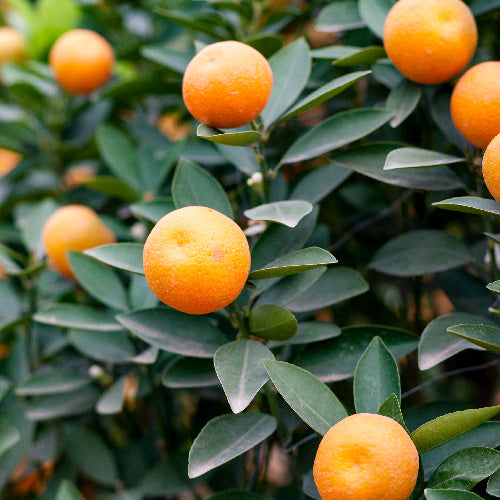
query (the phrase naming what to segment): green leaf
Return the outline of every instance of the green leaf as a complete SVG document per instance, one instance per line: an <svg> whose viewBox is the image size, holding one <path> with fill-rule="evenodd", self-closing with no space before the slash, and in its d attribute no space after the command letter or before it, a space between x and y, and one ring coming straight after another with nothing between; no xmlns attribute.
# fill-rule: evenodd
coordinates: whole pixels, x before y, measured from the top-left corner
<svg viewBox="0 0 500 500"><path fill-rule="evenodd" d="M21 437L19 430L12 426L0 425L0 457L1 457L14 446L20 441Z"/></svg>
<svg viewBox="0 0 500 500"><path fill-rule="evenodd" d="M63 393L76 391L92 382L89 376L68 370L54 370L52 371L42 372L34 374L17 386L15 390L16 394L20 396L30 396Z"/></svg>
<svg viewBox="0 0 500 500"><path fill-rule="evenodd" d="M299 199L308 201L314 204L320 201L341 184L353 173L349 170L330 163L308 170L291 191L289 199Z"/></svg>
<svg viewBox="0 0 500 500"><path fill-rule="evenodd" d="M274 359L272 352L265 346L251 339L241 339L225 344L218 349L214 356L214 364L217 375L221 383L233 413L240 413L250 404L255 396L268 379L267 373L262 363L263 359Z"/></svg>
<svg viewBox="0 0 500 500"><path fill-rule="evenodd" d="M71 460L86 476L100 484L110 486L114 486L119 477L117 465L114 457L111 451L99 435L92 431L83 427L67 424L63 426L63 436L65 447L65 451Z"/></svg>
<svg viewBox="0 0 500 500"><path fill-rule="evenodd" d="M249 326L251 334L264 339L271 340L286 340L294 336L297 331L297 320L294 315L284 308L270 304L268 305L263 305L252 308L249 317Z"/></svg>
<svg viewBox="0 0 500 500"><path fill-rule="evenodd" d="M451 489L430 489L428 488L424 490L425 492L425 496L427 500L479 500L483 498L474 493L467 491Z"/></svg>
<svg viewBox="0 0 500 500"><path fill-rule="evenodd" d="M126 377L122 376L117 380L103 392L96 405L96 413L103 415L108 415L120 413L122 411L124 403L124 393L126 381Z"/></svg>
<svg viewBox="0 0 500 500"><path fill-rule="evenodd" d="M384 170L384 165L388 154L393 150L400 147L400 144L382 143L376 143L352 148L334 155L331 159L333 164L350 169L361 174L385 183L402 187L435 191L463 188L464 184L461 180L450 168L443 166L432 168L421 168Z"/></svg>
<svg viewBox="0 0 500 500"><path fill-rule="evenodd" d="M326 250L318 247L309 247L289 254L279 258L268 264L264 268L252 271L249 275L248 280L274 278L300 273L317 267L336 263L337 259Z"/></svg>
<svg viewBox="0 0 500 500"><path fill-rule="evenodd" d="M422 93L422 86L408 80L404 79L401 83L391 90L386 101L386 108L390 110L394 111L395 115L390 122L391 127L396 128L411 114L418 104Z"/></svg>
<svg viewBox="0 0 500 500"><path fill-rule="evenodd" d="M264 365L272 381L283 398L303 421L322 436L334 425L348 415L347 411L331 390L322 382L309 372L292 364L280 361L270 360L264 360Z"/></svg>
<svg viewBox="0 0 500 500"><path fill-rule="evenodd" d="M311 70L311 58L307 44L304 39L300 38L282 48L271 57L269 61L273 74L273 88L268 102L261 114L261 118L264 128L267 129L289 108L302 92L309 78Z"/></svg>
<svg viewBox="0 0 500 500"><path fill-rule="evenodd" d="M486 288L493 291L497 293L500 293L500 280L498 280L494 282L488 284Z"/></svg>
<svg viewBox="0 0 500 500"><path fill-rule="evenodd" d="M496 354L500 354L500 328L486 324L461 324L449 327L447 331L488 350Z"/></svg>
<svg viewBox="0 0 500 500"><path fill-rule="evenodd" d="M455 412L444 415L425 423L412 432L411 436L420 454L445 443L478 426L496 415L500 410L500 405L497 406L466 410Z"/></svg>
<svg viewBox="0 0 500 500"><path fill-rule="evenodd" d="M107 306L126 312L129 308L125 288L117 275L114 271L93 258L81 253L69 251L68 255L72 269L79 284L92 296Z"/></svg>
<svg viewBox="0 0 500 500"><path fill-rule="evenodd" d="M396 361L393 355L387 348L380 337L376 336L370 343L360 358L355 369L354 380L354 402L357 413L377 413L380 407L389 396L394 393L400 401L401 397L401 385Z"/></svg>
<svg viewBox="0 0 500 500"><path fill-rule="evenodd" d="M186 68L190 61L195 55L195 51L182 51L168 47L165 43L161 45L147 46L141 47L140 52L142 56L171 70L180 75L184 74Z"/></svg>
<svg viewBox="0 0 500 500"><path fill-rule="evenodd" d="M44 396L33 398L27 405L26 417L34 421L45 421L82 414L91 411L94 407L98 397L98 391L92 386L82 387L79 391Z"/></svg>
<svg viewBox="0 0 500 500"><path fill-rule="evenodd" d="M269 58L282 48L284 44L283 38L281 34L276 34L257 32L257 33L243 40L243 42L253 47L264 55L264 57ZM226 3L234 6L235 4L231 2L227 1Z"/></svg>
<svg viewBox="0 0 500 500"><path fill-rule="evenodd" d="M212 323L208 317L190 315L175 310L162 307L133 312L127 315L117 316L118 321L142 340L151 345L166 351L189 356L204 358L212 357L220 346L227 342L226 336Z"/></svg>
<svg viewBox="0 0 500 500"><path fill-rule="evenodd" d="M171 211L175 210L175 206L172 200L168 199L157 199L147 202L141 202L135 203L129 207L135 217L142 217L155 224L165 215Z"/></svg>
<svg viewBox="0 0 500 500"><path fill-rule="evenodd" d="M216 386L220 384L215 371L213 360L208 358L183 357L170 364L163 374L162 379L162 383L165 387L174 388L198 388Z"/></svg>
<svg viewBox="0 0 500 500"><path fill-rule="evenodd" d="M232 209L227 196L223 188L215 178L203 168L182 157L173 178L172 185L172 194L174 203L177 208L188 206L203 206L211 208L220 212L231 218L233 217Z"/></svg>
<svg viewBox="0 0 500 500"><path fill-rule="evenodd" d="M94 309L90 307L79 304L57 303L46 308L36 313L33 317L34 320L42 323L61 327L87 330L104 331L118 331L123 329L115 320L113 316L106 312Z"/></svg>
<svg viewBox="0 0 500 500"><path fill-rule="evenodd" d="M67 480L63 480L60 485L57 491L57 495L55 500L84 500L84 498L74 484Z"/></svg>
<svg viewBox="0 0 500 500"><path fill-rule="evenodd" d="M336 32L341 31L341 32L363 27L365 26L365 22L361 19L358 8L358 0L345 0L331 3L327 5L320 11L315 24L316 29L322 31Z"/></svg>
<svg viewBox="0 0 500 500"><path fill-rule="evenodd" d="M359 4L358 4L360 16L374 34L381 38L383 37L383 30L386 16L394 3L394 0L359 0Z"/></svg>
<svg viewBox="0 0 500 500"><path fill-rule="evenodd" d="M456 211L475 214L500 216L500 203L495 200L482 198L474 196L463 196L461 197L454 197L431 204L439 208Z"/></svg>
<svg viewBox="0 0 500 500"><path fill-rule="evenodd" d="M496 497L500 497L500 469L499 469L494 473L493 473L488 481L486 491L491 495Z"/></svg>
<svg viewBox="0 0 500 500"><path fill-rule="evenodd" d="M144 245L141 243L118 243L114 244L103 245L84 251L83 253L92 257L105 264L134 273L144 275L143 262L143 251Z"/></svg>
<svg viewBox="0 0 500 500"><path fill-rule="evenodd" d="M248 176L252 176L255 173L260 172L260 167L255 158L254 150L249 148L238 149L233 147L215 143L216 148L220 155L239 170Z"/></svg>
<svg viewBox="0 0 500 500"><path fill-rule="evenodd" d="M18 319L21 315L21 303L20 298L12 284L5 280L0 280L0 294L1 298L0 303L0 329L5 326Z"/></svg>
<svg viewBox="0 0 500 500"><path fill-rule="evenodd" d="M175 495L187 489L188 485L186 479L180 475L176 468L169 461L163 460L147 470L137 488L141 492L142 496L153 497L157 497Z"/></svg>
<svg viewBox="0 0 500 500"><path fill-rule="evenodd" d="M289 148L279 163L283 164L297 162L314 158L362 138L376 130L389 121L393 115L393 111L367 108L361 108L337 113L318 124L304 134Z"/></svg>
<svg viewBox="0 0 500 500"><path fill-rule="evenodd" d="M125 201L133 202L139 199L139 196L136 191L124 182L110 176L96 176L96 177L83 181L82 186L92 190L106 194L114 198Z"/></svg>
<svg viewBox="0 0 500 500"><path fill-rule="evenodd" d="M127 136L117 128L108 124L102 124L97 130L96 135L97 145L100 153L105 162L118 179L122 181L138 192L142 191L137 151Z"/></svg>
<svg viewBox="0 0 500 500"><path fill-rule="evenodd" d="M269 347L273 347L277 345L289 344L293 345L310 344L315 342L319 342L323 340L327 340L340 335L341 331L340 327L332 323L321 321L306 321L304 322L299 322L297 333L292 337L284 342L278 341L272 341L267 344Z"/></svg>
<svg viewBox="0 0 500 500"><path fill-rule="evenodd" d="M392 392L380 406L377 413L381 415L387 416L395 420L404 427L409 434L409 432L404 422L399 400L398 396Z"/></svg>
<svg viewBox="0 0 500 500"><path fill-rule="evenodd" d="M455 237L441 230L428 229L410 231L400 235L383 245L374 255L369 267L385 274L402 277L417 276L443 271L464 265L472 260L472 256L465 245Z"/></svg>
<svg viewBox="0 0 500 500"><path fill-rule="evenodd" d="M237 414L221 415L214 418L205 425L191 446L189 457L188 474L190 478L195 478L231 460L257 445L275 431L277 424L274 417L259 413L241 413Z"/></svg>
<svg viewBox="0 0 500 500"><path fill-rule="evenodd" d="M364 293L368 290L368 284L356 270L350 268L341 266L328 268L316 281L301 294L285 304L288 309L293 312L302 312L315 310L335 304Z"/></svg>
<svg viewBox="0 0 500 500"><path fill-rule="evenodd" d="M311 372L326 383L343 380L352 377L359 359L372 339L377 336L381 338L396 359L408 354L418 346L418 337L408 331L392 327L376 326L353 326L344 328L340 336L324 342L320 342L306 346L302 352L292 360L295 364Z"/></svg>
<svg viewBox="0 0 500 500"><path fill-rule="evenodd" d="M230 146L239 146L241 147L250 146L262 140L261 134L256 131L244 131L224 133L219 130L201 123L197 129L197 136L210 141L213 142Z"/></svg>
<svg viewBox="0 0 500 500"><path fill-rule="evenodd" d="M441 153L435 151L411 147L405 147L403 148L395 149L388 154L384 168L386 170L405 168L431 167L453 163L466 161L465 158L462 158Z"/></svg>
<svg viewBox="0 0 500 500"><path fill-rule="evenodd" d="M87 357L94 360L112 363L127 363L136 353L133 343L128 334L123 331L110 332L102 331L80 330L70 330L68 336L68 340L73 347Z"/></svg>
<svg viewBox="0 0 500 500"><path fill-rule="evenodd" d="M335 50L338 54L339 57L334 57L333 65L343 67L372 65L374 63L378 60L385 57L385 52L382 46L371 46L359 48L357 47L346 47L344 46L342 51ZM328 58L328 55L332 55L334 47L330 51L328 47L322 49L318 49L313 53L313 57L319 59Z"/></svg>
<svg viewBox="0 0 500 500"><path fill-rule="evenodd" d="M283 201L275 202L260 205L245 211L244 214L248 219L270 221L280 223L289 227L295 227L300 221L305 216L313 210L313 206L310 202L301 200L287 200Z"/></svg>
<svg viewBox="0 0 500 500"><path fill-rule="evenodd" d="M281 121L287 120L299 114L320 104L337 95L365 76L371 73L371 71L359 71L340 76L327 83L305 97L289 110L279 119Z"/></svg>
<svg viewBox="0 0 500 500"><path fill-rule="evenodd" d="M476 17L496 9L500 7L500 0L475 0L470 7L473 14Z"/></svg>
<svg viewBox="0 0 500 500"><path fill-rule="evenodd" d="M493 474L496 470L500 468L500 452L494 449L485 447L471 447L457 452L448 458L435 470L428 483L428 487L434 489L448 489L471 490L477 483Z"/></svg>
<svg viewBox="0 0 500 500"><path fill-rule="evenodd" d="M420 339L418 357L418 362L420 370L427 370L456 354L466 349L480 349L469 342L448 333L447 329L455 325L471 323L484 323L489 320L483 316L462 312L454 312L437 318L427 324L423 331Z"/></svg>

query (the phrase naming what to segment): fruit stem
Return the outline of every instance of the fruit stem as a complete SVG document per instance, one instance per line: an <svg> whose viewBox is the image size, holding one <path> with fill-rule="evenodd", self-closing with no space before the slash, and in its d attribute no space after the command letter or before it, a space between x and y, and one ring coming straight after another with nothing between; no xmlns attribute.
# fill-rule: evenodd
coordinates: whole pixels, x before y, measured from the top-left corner
<svg viewBox="0 0 500 500"><path fill-rule="evenodd" d="M237 335L237 339L244 339L249 338L250 334L245 316L244 315L238 306L235 302L231 303L231 308L239 330Z"/></svg>
<svg viewBox="0 0 500 500"><path fill-rule="evenodd" d="M262 175L262 181L263 203L269 203L270 197L270 179L264 148L264 141L260 140L253 148L256 160L260 167L260 171ZM260 132L260 124L255 121L254 120L251 124L253 130Z"/></svg>

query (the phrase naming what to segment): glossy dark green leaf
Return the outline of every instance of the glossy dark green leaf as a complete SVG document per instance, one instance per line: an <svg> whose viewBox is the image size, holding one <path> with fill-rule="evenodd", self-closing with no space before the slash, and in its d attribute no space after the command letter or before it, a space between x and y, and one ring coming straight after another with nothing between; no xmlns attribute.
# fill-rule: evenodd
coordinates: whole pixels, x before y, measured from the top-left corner
<svg viewBox="0 0 500 500"><path fill-rule="evenodd" d="M92 296L107 306L126 312L129 308L126 293L124 286L115 272L95 259L82 253L69 251L68 255L72 269L79 284Z"/></svg>
<svg viewBox="0 0 500 500"><path fill-rule="evenodd" d="M181 158L173 178L172 185L172 194L174 203L177 208L188 206L205 206L216 210L226 215L231 218L233 217L231 205L225 192L221 185L207 170L184 158Z"/></svg>
<svg viewBox="0 0 500 500"><path fill-rule="evenodd" d="M221 346L214 355L214 364L217 375L221 383L233 413L240 413L249 405L263 385L267 382L268 376L263 364L263 359L274 359L274 356L267 347L252 339L240 339Z"/></svg>
<svg viewBox="0 0 500 500"><path fill-rule="evenodd" d="M168 461L164 460L159 462L148 470L144 475L136 489L142 494L141 499L145 496L150 497L158 497L175 495L187 489L188 487L187 480L179 472L175 466Z"/></svg>
<svg viewBox="0 0 500 500"><path fill-rule="evenodd" d="M396 359L409 353L416 349L418 344L418 337L405 330L391 327L377 326L354 326L343 328L340 336L324 342L319 342L308 346L292 361L297 365L313 373L324 382L328 383L343 380L352 377L359 359L372 339L376 336L381 337L387 347Z"/></svg>
<svg viewBox="0 0 500 500"><path fill-rule="evenodd" d="M114 319L113 315L81 304L58 303L37 312L33 317L34 320L42 323L61 327L87 330L104 331L118 331L123 329Z"/></svg>
<svg viewBox="0 0 500 500"><path fill-rule="evenodd" d="M220 346L228 342L225 336L207 317L186 314L172 309L162 308L155 308L135 312L117 317L118 321L142 340L151 345L166 351L189 356L204 358L212 357Z"/></svg>
<svg viewBox="0 0 500 500"><path fill-rule="evenodd" d="M243 214L248 218L254 220L262 220L276 222L293 228L308 214L313 210L313 206L310 202L302 200L285 200L256 206L256 207L246 210Z"/></svg>
<svg viewBox="0 0 500 500"><path fill-rule="evenodd" d="M271 95L267 104L261 114L262 123L265 129L269 128L294 102L302 92L309 78L311 67L311 58L307 44L304 39L300 38L299 39L287 45L273 55L269 61L273 74L273 86Z"/></svg>
<svg viewBox="0 0 500 500"><path fill-rule="evenodd" d="M485 447L472 447L459 451L445 460L433 473L428 483L428 487L434 489L449 489L470 490L480 481L488 477L500 467L500 452L494 449Z"/></svg>
<svg viewBox="0 0 500 500"><path fill-rule="evenodd" d="M110 415L119 413L122 411L124 403L124 393L126 381L126 377L124 376L117 380L103 392L96 404L96 413L103 415Z"/></svg>
<svg viewBox="0 0 500 500"><path fill-rule="evenodd" d="M448 166L441 166L430 169L423 168L384 170L385 161L388 154L395 149L401 147L401 144L378 143L350 148L344 152L338 153L331 157L333 163L388 184L396 185L401 187L434 191L463 188L463 182Z"/></svg>
<svg viewBox="0 0 500 500"><path fill-rule="evenodd" d="M432 489L428 488L424 490L425 492L425 498L428 500L480 500L483 498L478 495L472 492L460 490L452 489Z"/></svg>
<svg viewBox="0 0 500 500"><path fill-rule="evenodd" d="M404 422L400 404L398 397L395 393L391 393L386 399L380 406L377 412L379 414L390 417L404 427L407 432L409 432Z"/></svg>
<svg viewBox="0 0 500 500"><path fill-rule="evenodd" d="M337 262L336 258L326 250L316 247L309 247L289 254L279 258L268 264L263 268L251 272L248 279L251 280L272 278L290 275L298 273L312 269L316 267L332 264Z"/></svg>
<svg viewBox="0 0 500 500"><path fill-rule="evenodd" d="M144 275L143 262L143 251L144 245L141 243L116 243L114 244L103 245L84 251L85 254L95 258L99 261L117 268L135 273Z"/></svg>
<svg viewBox="0 0 500 500"><path fill-rule="evenodd" d="M404 147L393 150L388 155L384 167L385 170L405 168L431 167L466 161L465 158L462 158L435 151L411 147Z"/></svg>
<svg viewBox="0 0 500 500"><path fill-rule="evenodd" d="M276 305L269 304L259 306L252 308L249 317L249 326L251 334L264 339L271 340L286 340L294 336L297 331L297 320L294 315L284 308Z"/></svg>
<svg viewBox="0 0 500 500"><path fill-rule="evenodd" d="M21 396L29 396L55 394L76 391L92 382L88 375L68 370L52 370L33 374L16 387L15 392Z"/></svg>
<svg viewBox="0 0 500 500"><path fill-rule="evenodd" d="M334 425L348 415L347 411L331 390L322 382L309 372L292 364L280 361L270 360L265 360L264 364L274 385L286 401L302 420L318 433L324 435Z"/></svg>
<svg viewBox="0 0 500 500"><path fill-rule="evenodd" d="M274 417L259 413L241 413L237 414L222 415L215 417L206 424L198 435L190 449L189 456L188 474L190 478L195 478L223 464L240 455L260 443L275 431L277 423Z"/></svg>
<svg viewBox="0 0 500 500"><path fill-rule="evenodd" d="M212 359L205 358L183 357L170 364L163 374L162 379L162 383L165 387L174 388L198 388L216 386L220 383L214 368L214 364Z"/></svg>
<svg viewBox="0 0 500 500"><path fill-rule="evenodd" d="M63 480L59 486L55 500L84 500L84 498L74 484L67 480Z"/></svg>
<svg viewBox="0 0 500 500"><path fill-rule="evenodd" d="M359 66L367 66L371 65L381 58L385 57L385 52L382 46L374 46L360 47L335 45L333 46L316 49L311 53L314 59L332 60L334 65L342 67Z"/></svg>
<svg viewBox="0 0 500 500"><path fill-rule="evenodd" d="M386 101L386 108L395 112L395 116L391 119L390 124L393 128L398 127L414 110L418 104L422 93L422 86L408 80L404 79L401 83L391 90Z"/></svg>
<svg viewBox="0 0 500 500"><path fill-rule="evenodd" d="M370 74L370 71L359 71L338 77L317 89L313 92L305 97L295 105L291 109L287 111L285 115L280 118L281 121L289 119L294 116L322 103L340 93L352 85L366 75Z"/></svg>
<svg viewBox="0 0 500 500"><path fill-rule="evenodd" d="M354 377L354 402L357 413L377 413L380 407L391 394L395 394L400 401L401 395L401 384L398 371L397 363L392 354L387 348L379 336L374 337L360 358L356 366Z"/></svg>
<svg viewBox="0 0 500 500"><path fill-rule="evenodd" d="M111 451L106 444L98 434L90 430L83 427L66 424L63 428L63 437L65 451L71 460L86 476L100 484L110 486L114 486L118 478L118 468L114 457Z"/></svg>
<svg viewBox="0 0 500 500"><path fill-rule="evenodd" d="M2 425L0 427L0 457L1 457L14 446L20 441L21 437L19 431L15 427Z"/></svg>
<svg viewBox="0 0 500 500"><path fill-rule="evenodd" d="M500 329L496 326L485 324L457 324L448 328L448 332L452 333L487 350L496 354L500 354Z"/></svg>
<svg viewBox="0 0 500 500"><path fill-rule="evenodd" d="M105 176L104 175L88 179L82 182L82 186L95 191L106 194L114 198L125 201L132 202L138 200L139 196L137 191L124 182L110 176Z"/></svg>
<svg viewBox="0 0 500 500"><path fill-rule="evenodd" d="M118 179L137 191L141 192L141 182L137 152L130 140L124 133L117 128L108 124L102 124L98 129L96 134L97 144L101 155L108 166Z"/></svg>
<svg viewBox="0 0 500 500"><path fill-rule="evenodd" d="M419 427L410 434L420 454L430 450L455 438L478 426L495 416L500 410L500 406L493 406L450 413L427 422Z"/></svg>
<svg viewBox="0 0 500 500"><path fill-rule="evenodd" d="M147 202L139 202L134 204L130 206L132 213L137 217L143 217L151 222L156 224L163 216L172 211L175 210L175 206L172 200L164 200L160 199Z"/></svg>
<svg viewBox="0 0 500 500"><path fill-rule="evenodd" d="M410 231L400 235L383 245L375 254L369 265L371 268L388 275L406 277L434 273L451 269L464 265L472 260L472 256L465 245L455 237L442 230L428 229Z"/></svg>
<svg viewBox="0 0 500 500"><path fill-rule="evenodd" d="M132 274L131 277L128 289L128 294L130 305L132 310L144 309L154 307L158 305L158 299L151 290L144 276L136 274Z"/></svg>
<svg viewBox="0 0 500 500"><path fill-rule="evenodd" d="M433 206L444 209L475 214L500 216L500 203L495 200L482 198L474 196L462 196L448 199L433 203Z"/></svg>
<svg viewBox="0 0 500 500"><path fill-rule="evenodd" d="M261 135L259 132L251 130L250 131L228 132L224 133L219 130L204 124L200 124L197 129L197 136L204 139L217 143L230 146L238 146L242 147L249 146L256 143L262 139Z"/></svg>
<svg viewBox="0 0 500 500"><path fill-rule="evenodd" d="M338 113L326 119L301 136L286 152L280 163L283 164L302 161L314 158L362 138L376 130L389 121L393 115L393 111L367 108L361 108Z"/></svg>
<svg viewBox="0 0 500 500"><path fill-rule="evenodd" d="M488 481L486 491L491 495L496 497L500 497L500 469L499 469L494 473L492 474Z"/></svg>
<svg viewBox="0 0 500 500"><path fill-rule="evenodd" d="M364 293L368 290L368 284L358 272L351 268L341 266L328 268L306 291L290 301L286 303L286 307L293 312L304 312L318 309L338 303Z"/></svg>
<svg viewBox="0 0 500 500"><path fill-rule="evenodd" d="M85 330L70 330L68 334L68 339L71 345L77 350L89 358L94 360L112 363L127 363L136 353L133 342L127 332L121 331L112 332Z"/></svg>
<svg viewBox="0 0 500 500"><path fill-rule="evenodd" d="M390 9L395 2L394 0L360 0L358 5L360 16L374 34L381 38L383 37L383 30L386 17Z"/></svg>
<svg viewBox="0 0 500 500"><path fill-rule="evenodd" d="M418 357L419 369L426 370L458 353L466 349L480 349L477 346L448 332L447 329L455 325L471 323L483 323L492 321L482 316L463 312L452 312L452 313L442 316L436 318L427 324L423 331L420 339Z"/></svg>
<svg viewBox="0 0 500 500"><path fill-rule="evenodd" d="M364 27L366 23L361 19L358 8L358 2L353 0L344 0L327 4L320 12L315 23L316 29L323 31L329 31L333 32L344 31Z"/></svg>
<svg viewBox="0 0 500 500"><path fill-rule="evenodd" d="M339 336L341 332L341 328L332 323L321 321L306 321L298 323L298 329L296 334L292 337L284 342L278 341L272 341L267 344L269 347L273 347L277 345L289 344L294 345L309 344L326 340Z"/></svg>
<svg viewBox="0 0 500 500"><path fill-rule="evenodd" d="M32 399L27 406L26 417L34 421L44 421L87 413L93 409L98 398L98 392L94 387L90 386L82 388L75 392L71 392L37 397Z"/></svg>
<svg viewBox="0 0 500 500"><path fill-rule="evenodd" d="M215 143L216 149L225 159L239 170L248 176L251 176L255 173L260 172L260 167L255 158L254 150L250 148L235 148L233 147Z"/></svg>
<svg viewBox="0 0 500 500"><path fill-rule="evenodd" d="M291 191L289 199L300 199L308 201L312 203L316 203L320 201L341 184L353 173L349 170L329 163L320 167L308 170Z"/></svg>

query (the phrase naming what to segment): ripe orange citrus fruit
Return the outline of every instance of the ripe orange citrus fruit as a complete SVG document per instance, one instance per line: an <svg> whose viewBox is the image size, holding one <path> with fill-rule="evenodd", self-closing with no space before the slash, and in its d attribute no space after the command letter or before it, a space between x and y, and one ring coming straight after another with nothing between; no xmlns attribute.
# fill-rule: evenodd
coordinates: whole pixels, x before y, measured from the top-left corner
<svg viewBox="0 0 500 500"><path fill-rule="evenodd" d="M42 230L42 239L50 266L54 268L67 278L73 278L74 274L71 268L67 252L68 250L80 252L100 245L114 243L116 239L113 233L100 219L95 211L84 205L73 204L64 206L56 210L47 220Z"/></svg>
<svg viewBox="0 0 500 500"><path fill-rule="evenodd" d="M210 208L199 206L189 206L172 211L166 215L154 226L145 243L143 254L143 262L146 279L153 293L164 303L177 310L192 314L204 314L218 310L228 305L236 299L242 290L248 277L250 266L250 254L247 240L241 228L231 219L219 212Z"/></svg>
<svg viewBox="0 0 500 500"><path fill-rule="evenodd" d="M324 436L318 448L313 469L314 480L322 500L407 500L415 487L419 466L419 457L415 446L410 437L402 426L391 418L377 414L359 413L345 418L332 427Z"/></svg>
<svg viewBox="0 0 500 500"><path fill-rule="evenodd" d="M473 15L468 6L460 0L398 0L391 8L385 20L383 38L384 47L389 58L400 72L410 80L425 84L438 84L446 81L464 70L474 54L477 44L477 26Z"/></svg>
<svg viewBox="0 0 500 500"><path fill-rule="evenodd" d="M0 148L0 178L6 175L11 171L19 164L23 157L18 153L14 151L2 148Z"/></svg>
<svg viewBox="0 0 500 500"><path fill-rule="evenodd" d="M482 162L482 173L487 188L495 200L500 201L500 134L497 134L488 145L485 151Z"/></svg>
<svg viewBox="0 0 500 500"><path fill-rule="evenodd" d="M114 65L114 52L108 41L96 32L86 29L74 29L65 33L54 43L49 54L49 63L60 86L70 94L89 94L106 83L111 76Z"/></svg>
<svg viewBox="0 0 500 500"><path fill-rule="evenodd" d="M0 65L8 61L15 62L20 62L25 58L27 49L24 37L18 30L8 26L2 26L0 29Z"/></svg>
<svg viewBox="0 0 500 500"><path fill-rule="evenodd" d="M272 71L269 64L263 55L255 49L243 43L236 41L224 41L211 44L203 48L189 63L184 74L182 86L182 92L185 105L191 114L199 121L215 128L228 129L242 126L250 122L259 115L267 103L271 93L273 80Z"/></svg>
<svg viewBox="0 0 500 500"><path fill-rule="evenodd" d="M500 61L488 61L476 65L467 70L459 79L453 90L451 100L451 116L456 127L465 137L470 142L481 149L485 149L489 143L500 131Z"/></svg>

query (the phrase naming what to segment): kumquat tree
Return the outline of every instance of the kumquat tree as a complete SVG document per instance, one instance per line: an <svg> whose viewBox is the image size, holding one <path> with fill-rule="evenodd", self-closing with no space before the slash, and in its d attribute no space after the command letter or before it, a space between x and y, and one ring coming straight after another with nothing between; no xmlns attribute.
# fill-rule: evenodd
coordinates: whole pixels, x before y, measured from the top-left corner
<svg viewBox="0 0 500 500"><path fill-rule="evenodd" d="M486 500L500 497L500 0L1 0L0 5L0 500Z"/></svg>

